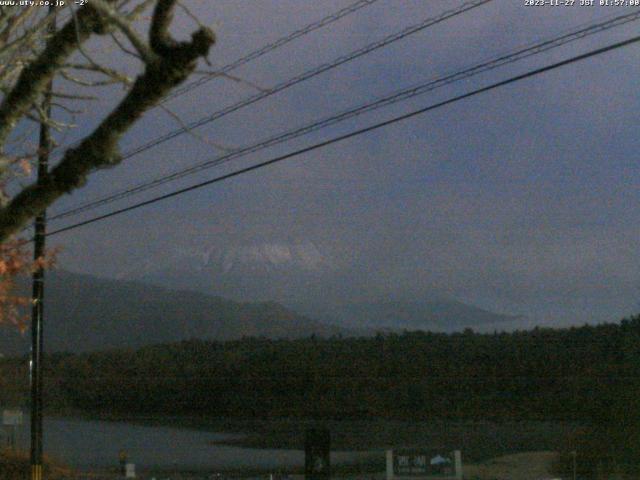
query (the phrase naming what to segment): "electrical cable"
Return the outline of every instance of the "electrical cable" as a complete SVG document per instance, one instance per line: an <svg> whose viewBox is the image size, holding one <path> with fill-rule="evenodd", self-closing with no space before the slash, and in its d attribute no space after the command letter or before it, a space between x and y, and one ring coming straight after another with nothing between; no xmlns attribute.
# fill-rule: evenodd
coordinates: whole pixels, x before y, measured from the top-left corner
<svg viewBox="0 0 640 480"><path fill-rule="evenodd" d="M149 205L247 173L310 152L396 123L489 91L556 69L639 42L640 36L636 36L629 39L596 49L580 55L536 69L527 72L451 98L364 128L359 129L270 159L200 183L178 190L83 221L49 232L46 236L52 236L109 218Z"/></svg>
<svg viewBox="0 0 640 480"><path fill-rule="evenodd" d="M274 41L224 66L219 70L174 90L165 100L172 99L190 91L210 81L218 76L223 75L264 55L272 51L285 45L298 38L330 24L342 18L363 8L371 5L379 0L359 0L340 10Z"/></svg>
<svg viewBox="0 0 640 480"><path fill-rule="evenodd" d="M405 89L379 99L342 112L312 123L268 138L258 143L243 147L193 166L123 190L65 211L51 217L50 220L56 220L81 213L148 190L161 185L227 162L338 123L374 110L427 93L441 87L523 59L612 28L640 19L640 11L634 13L618 16L612 19L594 24L552 39L544 41L475 65L466 69Z"/></svg>
<svg viewBox="0 0 640 480"><path fill-rule="evenodd" d="M359 0L344 8L322 18L278 39L271 43L263 46L258 49L223 66L219 70L188 84L178 88L163 99L161 103L177 97L229 72L258 58L289 43L296 39L335 22L340 19L374 3L380 0ZM57 147L55 150L60 152L78 145L81 141L76 141L64 146Z"/></svg>
<svg viewBox="0 0 640 480"><path fill-rule="evenodd" d="M253 104L291 87L386 46L449 19L485 4L494 0L472 0L454 9L448 10L437 16L429 18L417 24L408 27L404 29L335 59L331 62L319 65L296 76L284 81L269 89L260 92L188 124L180 128L160 136L123 154L122 159L128 159L167 141L177 137L191 130L212 122L240 109Z"/></svg>

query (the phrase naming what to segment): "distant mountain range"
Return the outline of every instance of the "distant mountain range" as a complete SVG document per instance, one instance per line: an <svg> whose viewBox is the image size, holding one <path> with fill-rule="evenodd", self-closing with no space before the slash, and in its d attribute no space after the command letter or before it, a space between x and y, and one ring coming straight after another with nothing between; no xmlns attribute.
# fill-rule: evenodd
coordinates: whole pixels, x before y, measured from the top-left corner
<svg viewBox="0 0 640 480"><path fill-rule="evenodd" d="M453 331L469 327L504 328L515 328L524 320L523 316L499 314L464 303L438 292L424 291L412 299L404 292L402 300L379 300L380 296L366 291L366 287L383 277L372 278L370 274L359 274L348 268L339 268L341 261L330 250L307 240L298 242L276 242L233 246L220 250L205 247L191 251L183 251L160 261L148 259L123 274L143 282L167 287L194 290L240 301L254 300L275 301L308 317L350 328L367 329L428 329L442 331ZM357 290L364 285L365 291Z"/></svg>
<svg viewBox="0 0 640 480"><path fill-rule="evenodd" d="M46 350L50 352L67 351L76 352L131 347L197 338L223 340L236 339L245 336L262 336L274 338L296 338L312 335L324 336L353 334L350 330L322 323L303 316L273 302L241 303L192 291L173 290L135 282L101 279L90 276L55 270L47 275L45 287L45 334ZM10 327L0 327L0 353L8 356L28 352L29 335L22 336Z"/></svg>
<svg viewBox="0 0 640 480"><path fill-rule="evenodd" d="M286 270L273 267L270 278L265 272L254 272L254 276L244 269L236 271L232 268L222 273L206 268L199 270L202 279L205 273L216 275L217 283L211 277L208 285L194 282L193 289L200 287L200 291L162 287L135 281L111 280L62 271L49 272L45 283L45 342L47 352L69 351L74 352L100 350L115 348L135 348L145 345L193 339L228 340L249 336L262 336L272 338L300 338L314 334L320 337L336 336L369 335L378 330L417 330L452 331L470 327L482 330L483 326L507 326L523 317L497 314L450 299L437 299L407 302L337 302L316 292L316 304L290 302L287 306L271 301L247 302L231 300L213 294L211 285L224 285L231 290L253 282L251 292L259 288L258 278L265 283L271 278L272 293L285 290L288 285L296 292L306 284L292 285L296 276ZM29 349L29 335L22 336L10 327L0 327L0 354L11 355L26 353ZM286 259L286 252L274 250L272 257ZM306 256L313 259L312 250L306 250ZM243 284L239 283L245 276L252 277ZM185 276L182 281L185 286L189 283Z"/></svg>
<svg viewBox="0 0 640 480"><path fill-rule="evenodd" d="M121 277L170 288L186 289L241 301L274 301L284 305L306 303L309 298L333 299L337 290L345 291L344 281L334 267L334 260L330 254L311 242L288 243L284 242L274 242L229 247L221 251L202 247L202 250L181 251L160 260L146 259L122 271Z"/></svg>
<svg viewBox="0 0 640 480"><path fill-rule="evenodd" d="M524 320L523 316L508 315L495 313L451 299L438 298L428 300L416 301L392 301L370 302L319 305L312 309L314 317L329 322L341 325L348 325L352 328L371 330L427 330L449 332L457 331L467 328L472 328L482 331L507 328ZM306 313L308 309L300 305L299 311Z"/></svg>

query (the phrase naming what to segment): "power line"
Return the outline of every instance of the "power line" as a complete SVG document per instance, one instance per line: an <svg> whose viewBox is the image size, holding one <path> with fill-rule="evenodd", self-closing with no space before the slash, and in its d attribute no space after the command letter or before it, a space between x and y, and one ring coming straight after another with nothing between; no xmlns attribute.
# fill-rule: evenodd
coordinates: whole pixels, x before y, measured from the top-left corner
<svg viewBox="0 0 640 480"><path fill-rule="evenodd" d="M478 64L468 68L397 92L379 99L342 112L307 125L278 134L258 143L247 146L187 168L129 188L60 213L49 219L55 220L85 212L127 197L221 164L321 129L377 109L427 93L441 87L529 57L586 37L640 19L640 12L623 15L576 30L552 39L536 43L532 45Z"/></svg>
<svg viewBox="0 0 640 480"><path fill-rule="evenodd" d="M163 99L162 103L188 92L214 79L229 73L239 67L248 63L301 37L321 28L331 24L365 7L372 5L379 0L358 0L344 8L324 17L316 22L311 23L256 50L225 65L218 70L206 76L174 90L173 92ZM59 151L76 146L81 142L78 141L57 149Z"/></svg>
<svg viewBox="0 0 640 480"><path fill-rule="evenodd" d="M300 83L372 52L404 38L492 1L493 0L471 0L457 8L446 11L438 16L429 18L425 20L347 54L341 56L329 63L322 64L303 73L282 82L271 88L256 94L190 123L185 126L161 136L123 154L122 160L130 158L196 128L212 122L229 114Z"/></svg>
<svg viewBox="0 0 640 480"><path fill-rule="evenodd" d="M87 225L145 206L223 181L285 160L312 151L349 139L428 112L483 93L571 64L627 46L640 41L640 36L636 36L629 39L606 46L544 67L538 68L493 84L451 98L370 126L353 131L294 151L227 174L184 188L123 208L62 228L50 232L46 236L51 236Z"/></svg>
<svg viewBox="0 0 640 480"><path fill-rule="evenodd" d="M466 3L455 9L448 10L437 16L428 18L417 24L407 27L402 30L345 55L339 57L331 62L317 66L285 81L268 90L261 92L215 112L209 115L166 134L126 152L122 156L122 160L128 159L193 129L214 121L238 110L316 76L369 53L451 18L477 7L494 0L474 0ZM58 216L51 219L61 218ZM62 214L66 216L66 212Z"/></svg>
<svg viewBox="0 0 640 480"><path fill-rule="evenodd" d="M264 55L272 51L285 45L298 38L330 24L346 16L363 8L371 5L379 0L360 0L334 13L276 40L226 65L219 70L211 73L212 74L201 78L173 91L166 99L172 99L196 88L210 81L217 76L223 75Z"/></svg>

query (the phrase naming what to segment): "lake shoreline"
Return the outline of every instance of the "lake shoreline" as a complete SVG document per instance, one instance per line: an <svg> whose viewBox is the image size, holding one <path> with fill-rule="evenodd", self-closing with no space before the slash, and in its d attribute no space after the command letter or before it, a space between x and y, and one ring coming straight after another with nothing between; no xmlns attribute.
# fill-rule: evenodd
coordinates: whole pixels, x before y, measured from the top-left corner
<svg viewBox="0 0 640 480"><path fill-rule="evenodd" d="M576 423L544 421L472 421L439 419L410 421L406 420L373 419L359 420L327 420L323 421L288 417L268 419L217 417L198 415L155 416L135 415L125 415L110 413L91 414L67 411L51 415L60 418L69 418L152 427L162 427L221 434L226 437L210 441L211 445L253 449L304 450L304 436L306 429L321 426L330 429L332 450L366 453L374 451L381 452L394 446L415 447L427 445L442 449L462 449L472 461L482 461L499 456L521 452L558 450L565 438L582 425Z"/></svg>
<svg viewBox="0 0 640 480"><path fill-rule="evenodd" d="M430 421L370 420L330 420L323 422L299 418L261 419L218 418L198 416L172 416L92 415L84 414L71 417L58 413L45 415L45 451L60 462L80 471L91 472L117 473L119 450L126 449L130 463L136 464L136 470L160 478L167 472L171 478L178 472L184 478L221 473L249 475L261 475L278 472L292 474L301 473L304 463L304 440L306 428L313 426L324 426L331 431L332 465L337 475L375 474L384 470L386 448L425 448L442 452L462 450L464 464L478 465L503 456L540 451L554 452L561 451L563 440L579 426L557 422L494 422L434 420ZM23 439L28 439L28 416L25 420Z"/></svg>

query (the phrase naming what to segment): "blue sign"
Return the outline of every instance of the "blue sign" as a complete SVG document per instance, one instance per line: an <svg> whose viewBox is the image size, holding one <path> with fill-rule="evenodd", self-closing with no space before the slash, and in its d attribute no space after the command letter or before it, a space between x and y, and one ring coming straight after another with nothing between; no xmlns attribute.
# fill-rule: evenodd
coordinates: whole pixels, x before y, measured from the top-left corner
<svg viewBox="0 0 640 480"><path fill-rule="evenodd" d="M455 475L455 461L453 455L448 453L447 454L430 451L420 450L393 450L393 470L394 476L405 477L409 477L413 476L420 477L428 476L432 477L436 477L440 476L449 478Z"/></svg>

